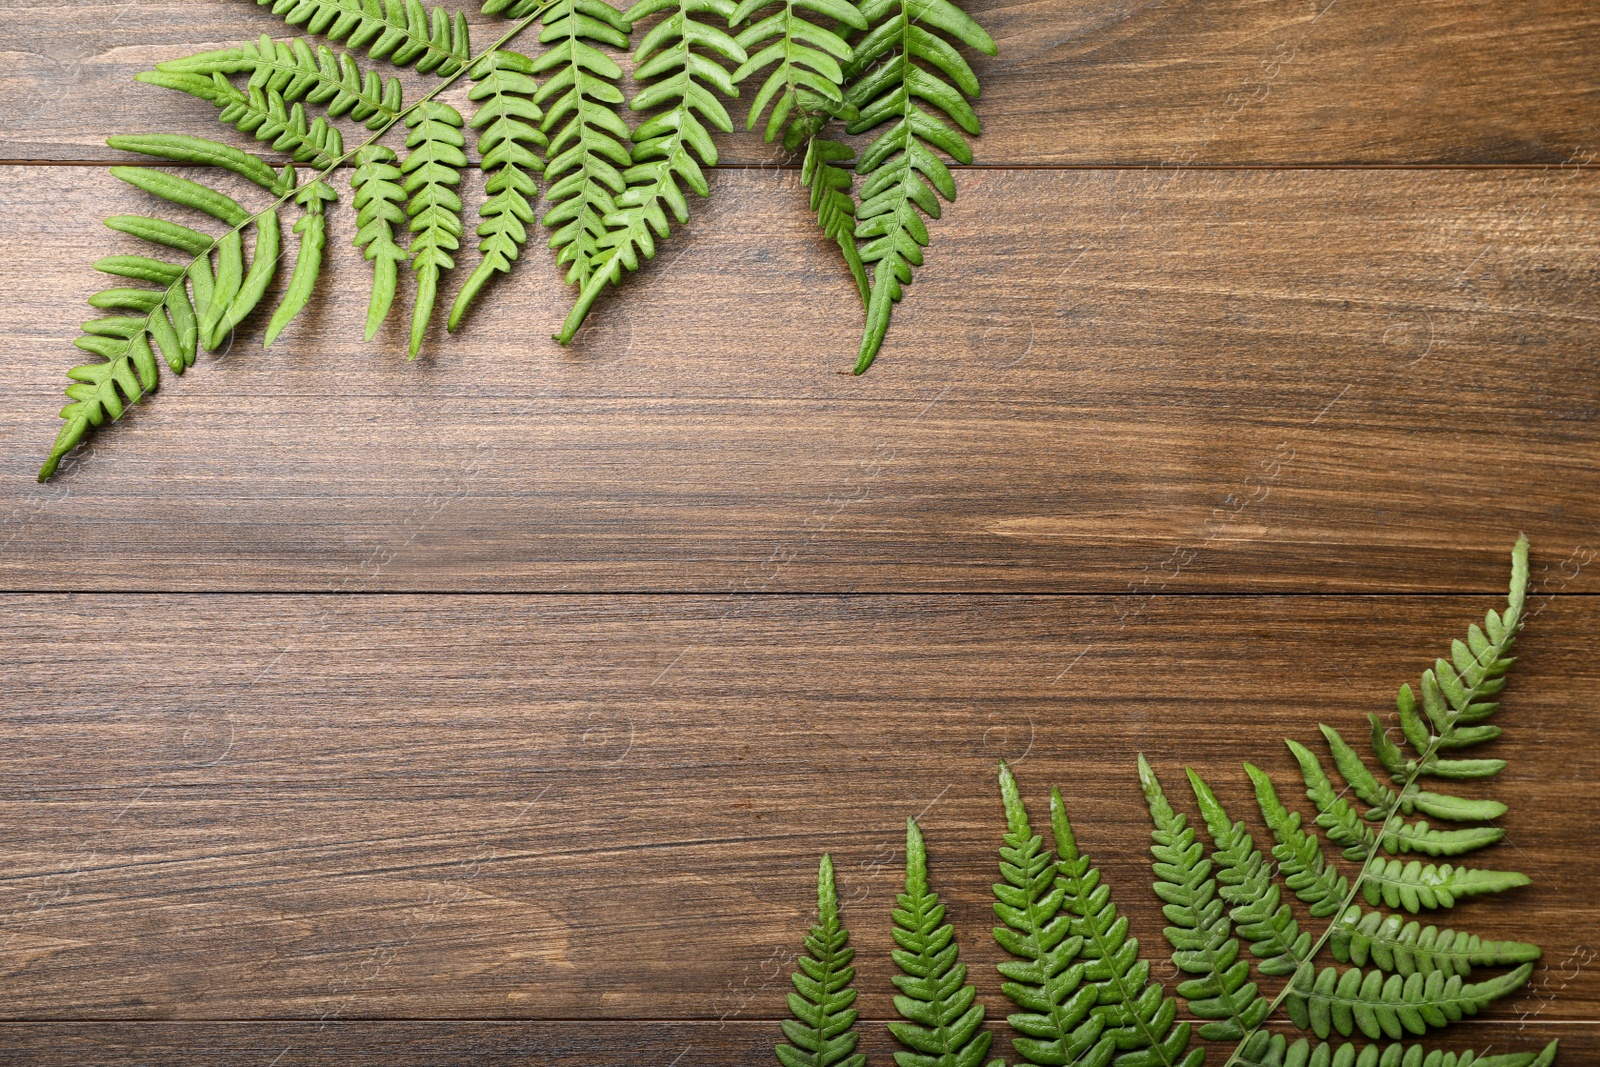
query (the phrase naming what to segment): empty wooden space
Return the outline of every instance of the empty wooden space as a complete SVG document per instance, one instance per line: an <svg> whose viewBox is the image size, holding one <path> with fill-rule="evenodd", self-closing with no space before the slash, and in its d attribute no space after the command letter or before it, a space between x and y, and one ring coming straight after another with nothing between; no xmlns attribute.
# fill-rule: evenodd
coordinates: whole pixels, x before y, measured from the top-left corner
<svg viewBox="0 0 1600 1067"><path fill-rule="evenodd" d="M1600 10L1576 0L1532 0L1514 10L1473 0L971 1L1002 50L981 62L983 135L874 370L848 376L860 323L849 279L816 231L791 161L743 133L722 138L712 194L646 268L604 299L570 350L550 342L571 294L537 246L464 327L407 364L398 329L361 344L362 299L322 299L268 352L248 322L237 345L173 380L38 485L98 257L133 247L99 221L145 202L106 172L109 133L166 130L227 136L201 102L130 81L157 61L285 30L250 0L21 0L0 21L0 320L9 340L0 388L0 1065L745 1065L771 1062L793 953L812 915L817 855L833 853L857 950L865 1051L890 1064L889 923L907 816L920 816L964 953L1007 1057L990 891L1002 826L995 766L1008 758L1038 809L1056 784L1159 974L1167 962L1133 760L1144 752L1176 796L1191 765L1260 833L1240 761L1290 777L1286 737L1312 742L1322 721L1353 737L1503 593L1516 534L1534 541L1532 615L1503 711L1507 837L1481 863L1527 871L1534 885L1430 920L1545 946L1532 984L1446 1036L1445 1047L1511 1051L1562 1038L1565 1064L1600 1062L1593 815L1600 597ZM329 280L360 290L362 273L346 203L332 217ZM503 26L466 3L480 45Z"/></svg>

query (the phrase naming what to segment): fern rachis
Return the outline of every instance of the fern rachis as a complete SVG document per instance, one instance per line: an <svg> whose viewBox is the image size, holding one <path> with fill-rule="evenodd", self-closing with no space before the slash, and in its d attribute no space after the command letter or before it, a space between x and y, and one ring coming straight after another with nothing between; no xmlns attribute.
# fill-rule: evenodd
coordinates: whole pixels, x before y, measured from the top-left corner
<svg viewBox="0 0 1600 1067"><path fill-rule="evenodd" d="M939 196L954 202L957 186L935 148L964 165L972 162L971 151L962 135L945 122L948 118L968 134L979 133L978 119L965 98L979 95L978 79L969 64L939 31L984 54L996 54L996 44L983 27L949 0L864 0L861 10L873 28L855 46L846 101L859 112L848 132L861 133L889 124L862 152L856 169L863 182L855 232L861 258L873 268L864 332L855 370L861 374L872 364L886 334L893 309L923 258L921 250L930 240L923 213L936 220L941 214Z"/></svg>

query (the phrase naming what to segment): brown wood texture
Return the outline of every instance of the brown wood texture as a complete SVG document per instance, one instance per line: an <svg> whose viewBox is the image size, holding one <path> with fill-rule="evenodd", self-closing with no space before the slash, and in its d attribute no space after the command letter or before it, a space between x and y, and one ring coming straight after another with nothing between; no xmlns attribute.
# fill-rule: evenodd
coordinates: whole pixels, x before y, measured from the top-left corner
<svg viewBox="0 0 1600 1067"><path fill-rule="evenodd" d="M1507 544L1524 529L1555 564L1600 545L1600 373L1595 364L1600 269L1600 183L1594 175L1512 171L1014 171L974 175L945 219L878 366L862 379L844 375L860 319L832 311L851 291L808 218L791 172L721 171L712 202L645 273L609 295L571 351L548 340L569 295L551 266L535 255L459 335L437 337L426 361L406 364L398 334L361 346L365 297L325 299L270 353L250 339L198 366L94 438L48 486L30 480L54 436L73 334L96 283L91 258L122 247L98 217L141 207L141 196L96 169L23 168L4 204L4 326L16 344L0 372L0 582L9 589L575 590L1310 591L1495 589ZM362 267L338 218L331 279L358 288ZM1572 579L1572 590L1595 589L1592 568Z"/></svg>
<svg viewBox="0 0 1600 1067"><path fill-rule="evenodd" d="M206 104L130 80L163 59L285 30L250 0L21 0L0 22L0 507L0 1066L754 1065L771 1059L820 850L833 853L857 948L865 1051L890 1064L888 927L907 815L920 815L965 956L1007 1055L990 901L1000 825L994 766L1011 759L1036 812L1055 783L1160 976L1170 979L1133 760L1145 752L1177 798L1191 764L1260 832L1239 761L1293 773L1282 737L1312 740L1321 721L1352 734L1504 592L1506 556L1519 530L1534 539L1532 616L1503 714L1507 837L1479 861L1529 872L1533 886L1430 919L1545 946L1532 983L1439 1043L1502 1053L1562 1038L1564 1065L1600 1062L1600 867L1587 797L1598 778L1600 487L1600 9L1579 0L1210 0L966 3L1000 41L999 57L978 60L984 132L873 373L846 376L859 325L848 281L809 216L792 166L753 136L722 136L713 195L565 350L548 340L571 296L538 248L457 333L407 365L398 328L359 344L364 288L346 202L332 216L328 280L363 296L321 297L270 353L252 321L231 350L175 380L37 486L98 256L133 249L98 220L149 203L105 174L108 133L158 130L219 134Z"/></svg>
<svg viewBox="0 0 1600 1067"><path fill-rule="evenodd" d="M52 595L8 598L0 679L12 710L0 794L8 971L0 980L7 1018L71 1020L312 1018L771 1019L783 1011L784 979L765 974L805 925L817 852L832 851L861 959L863 1013L888 1015L887 930L907 815L926 826L934 873L986 997L997 998L989 898L1000 826L994 766L1009 758L1036 806L1056 783L1145 945L1159 944L1162 921L1148 886L1147 830L1132 759L1144 750L1179 798L1184 764L1202 771L1243 818L1250 796L1238 762L1248 757L1288 781L1293 765L1279 738L1313 738L1319 720L1352 733L1492 601L1483 597L1167 597L1129 617L1126 597L763 597L726 605L705 597L261 597ZM1494 751L1511 762L1491 793L1512 800L1504 840L1478 863L1526 870L1536 884L1498 902L1470 902L1435 920L1493 937L1537 932L1551 964L1542 981L1489 1018L1600 1023L1594 951L1596 860L1581 797L1600 772L1588 715L1600 694L1593 644L1600 602L1536 597ZM1222 682L1218 666L1247 655L1252 667Z"/></svg>
<svg viewBox="0 0 1600 1067"><path fill-rule="evenodd" d="M1145 0L973 0L969 7L999 43L999 55L974 64L985 84L979 161L996 164L1069 164L1534 163L1591 162L1600 143L1596 106L1600 73L1594 61L1600 13L1586 0L1529 0L1512 8L1474 0L1225 0L1152 3ZM7 114L0 135L0 159L104 158L109 133L192 128L211 108L170 91L132 84L132 76L164 60L281 31L282 24L246 0L22 0L0 26ZM756 137L723 138L729 163L773 159ZM506 23L478 18L474 40L486 46Z"/></svg>

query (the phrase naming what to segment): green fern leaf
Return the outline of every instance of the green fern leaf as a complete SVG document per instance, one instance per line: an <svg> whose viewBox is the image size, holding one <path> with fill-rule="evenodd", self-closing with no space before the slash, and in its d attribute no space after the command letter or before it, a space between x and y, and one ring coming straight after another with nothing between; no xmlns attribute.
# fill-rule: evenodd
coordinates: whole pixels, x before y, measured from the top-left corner
<svg viewBox="0 0 1600 1067"><path fill-rule="evenodd" d="M107 256L95 268L118 278L158 287L121 286L96 293L88 302L98 310L122 312L86 322L76 346L102 360L69 369L68 404L60 414L65 421L38 478L46 481L92 428L117 419L159 386L158 352L176 375L193 365L200 344L214 351L238 323L260 303L275 273L280 241L279 219L274 209L254 217L234 198L186 178L147 168L114 167L110 173L131 185L175 205L209 214L230 228L221 239L157 217L122 215L106 220L109 227L187 256L187 266L141 255ZM265 161L216 142L175 135L111 138L111 147L173 161L223 166L276 193L291 186L292 178L276 175ZM246 274L243 232L250 227L257 231L253 259ZM192 300L185 281L195 288Z"/></svg>
<svg viewBox="0 0 1600 1067"><path fill-rule="evenodd" d="M298 162L311 164L319 170L331 169L344 154L342 134L320 117L309 123L302 103L288 103L280 92L252 85L243 93L222 74L203 75L156 70L136 75L138 81L183 92L211 103L219 109L221 121L260 141L270 143L275 150L289 153Z"/></svg>
<svg viewBox="0 0 1600 1067"><path fill-rule="evenodd" d="M841 924L831 856L824 855L820 862L817 887L819 918L804 941L807 954L798 958L800 969L791 976L795 990L787 999L794 1018L781 1021L781 1027L789 1043L775 1046L775 1055L783 1067L865 1067L866 1057L855 1051L859 1036L853 1029L858 1013L852 1006L857 995L851 985L855 971L850 964L855 952L848 945L849 933Z"/></svg>
<svg viewBox="0 0 1600 1067"><path fill-rule="evenodd" d="M446 77L461 71L472 55L466 16L440 8L425 9L420 0L256 0L259 6L271 5L272 13L292 25L335 42L344 42L353 50L365 51L370 58Z"/></svg>
<svg viewBox="0 0 1600 1067"><path fill-rule="evenodd" d="M158 64L157 72L204 75L248 73L250 87L278 92L287 103L303 102L323 107L331 118L347 115L373 129L386 128L398 120L403 108L403 89L397 77L382 78L376 71L364 71L353 57L319 44L314 50L303 38L278 43L265 33L258 42L248 42L235 48L204 53Z"/></svg>
<svg viewBox="0 0 1600 1067"><path fill-rule="evenodd" d="M872 27L858 43L846 74L851 79L846 101L860 113L847 129L855 135L886 126L862 152L856 170L863 180L856 233L862 259L873 267L864 333L854 372L862 373L872 364L886 334L893 308L923 257L930 236L921 214L937 219L941 213L939 197L954 202L957 187L939 152L965 165L973 161L965 139L946 119L970 135L979 133L979 122L967 100L980 94L976 75L948 38L991 56L998 50L988 33L950 0L865 0L860 10Z"/></svg>
<svg viewBox="0 0 1600 1067"><path fill-rule="evenodd" d="M409 154L401 167L404 191L410 198L407 209L412 237L408 252L418 281L408 350L412 360L419 354L432 313L441 276L456 265L450 253L459 249L464 229L461 219L462 201L457 191L466 162L462 116L452 107L434 101L421 105L407 117Z"/></svg>
<svg viewBox="0 0 1600 1067"><path fill-rule="evenodd" d="M1098 1004L1090 1014L1106 1028L1092 1047L1073 1062L1084 1067L1200 1067L1205 1057L1204 1048L1189 1049L1191 1024L1177 1020L1177 1000L1164 995L1160 983L1151 979L1149 962L1139 959L1138 940L1129 936L1129 921L1119 915L1108 888L1086 854L1080 854L1059 789L1051 790L1051 819L1058 861L1058 884L1065 890L1063 904L1073 916L1072 933L1084 939L1080 957L1086 961L1084 978L1097 992Z"/></svg>
<svg viewBox="0 0 1600 1067"><path fill-rule="evenodd" d="M998 944L1017 959L997 965L1006 980L1001 989L1021 1010L1007 1017L1010 1025L1020 1036L1012 1039L1013 1050L1028 1063L1046 1065L1072 1064L1099 1041L1105 1020L1089 1013L1099 1002L1099 987L1084 982L1085 963L1075 961L1085 942L1081 934L1072 933L1072 914L1063 908L1067 889L1057 877L1056 856L1031 829L1027 813L1010 768L1002 761L999 780L1008 826L1000 851L1001 882L994 885L996 917L1004 924L993 930Z"/></svg>
<svg viewBox="0 0 1600 1067"><path fill-rule="evenodd" d="M1311 969L1304 969L1292 980L1283 1005L1296 1026L1326 1039L1334 1030L1343 1036L1352 1036L1358 1028L1366 1037L1399 1039L1407 1032L1420 1035L1483 1010L1492 1001L1523 986L1532 972L1532 963L1525 963L1513 970L1478 983L1466 983L1462 977L1438 971L1404 977L1374 969L1323 967L1312 977Z"/></svg>
<svg viewBox="0 0 1600 1067"><path fill-rule="evenodd" d="M853 183L851 172L837 165L852 160L855 153L846 144L813 136L808 140L800 178L810 191L811 208L817 215L820 228L838 244L864 303L869 297L869 284L865 267L855 239L856 205L851 191Z"/></svg>
<svg viewBox="0 0 1600 1067"><path fill-rule="evenodd" d="M371 341L387 316L397 292L398 264L408 259L407 253L395 240L396 227L408 224L404 178L394 152L386 147L375 145L360 150L357 157L358 165L351 179L359 229L353 243L364 250L365 258L372 263L374 272L365 331L366 340Z"/></svg>
<svg viewBox="0 0 1600 1067"><path fill-rule="evenodd" d="M616 211L604 219L608 232L597 240L591 270L556 340L568 345L606 285L619 284L624 271L636 270L642 259L653 259L656 240L668 237L668 210L681 225L688 220L688 205L679 182L706 198L711 193L701 166L714 166L718 157L706 124L731 132L732 121L712 90L733 98L739 94L726 69L706 51L738 64L748 57L734 38L699 18L710 13L726 19L734 10L733 0L637 0L624 17L630 26L651 15L667 12L667 17L646 32L635 52L635 79L653 82L640 90L629 103L632 110L657 112L633 131L629 167L622 175L628 187L616 197Z"/></svg>
<svg viewBox="0 0 1600 1067"><path fill-rule="evenodd" d="M287 289L265 332L263 347L269 347L309 302L319 278L326 244L326 226L325 205L338 199L333 189L318 178L297 192L294 200L303 208L303 214L292 229L301 238L296 260Z"/></svg>
<svg viewBox="0 0 1600 1067"><path fill-rule="evenodd" d="M1553 1062L1559 1043L1553 1041L1541 1052L1524 1052L1489 1055L1468 1051L1458 1053L1400 1044L1359 1046L1347 1043L1332 1044L1321 1042L1315 1044L1302 1037L1291 1043L1284 1035L1261 1033L1254 1039L1250 1050L1232 1061L1242 1067L1549 1067Z"/></svg>
<svg viewBox="0 0 1600 1067"><path fill-rule="evenodd" d="M928 884L925 843L914 819L907 819L905 891L897 897L893 934L897 948L891 954L901 973L892 977L899 994L894 997L895 1008L905 1021L888 1023L891 1034L906 1048L894 1054L898 1067L980 1067L993 1037L981 1029L986 1009L976 1001L976 987L966 983L966 965L961 963L952 925L944 922L945 908Z"/></svg>
<svg viewBox="0 0 1600 1067"><path fill-rule="evenodd" d="M1464 976L1480 966L1511 966L1540 959L1540 947L1522 942L1485 940L1473 934L1423 925L1416 921L1404 922L1401 917L1351 906L1332 929L1328 947L1339 962L1365 966L1371 964L1387 972L1409 977L1412 973L1437 971Z"/></svg>
<svg viewBox="0 0 1600 1067"><path fill-rule="evenodd" d="M1301 829L1298 816L1284 810L1267 775L1247 764L1264 817L1276 836L1286 884L1312 906L1313 915L1339 916L1311 952L1330 942L1336 958L1372 963L1373 969L1316 967L1304 959L1279 997L1295 1023L1324 1037L1334 1031L1395 1038L1452 1022L1526 983L1539 950L1516 942L1496 944L1446 930L1446 937L1384 914L1363 915L1353 898L1414 913L1423 908L1452 907L1461 898L1503 891L1530 883L1521 872L1486 870L1402 859L1396 853L1454 856L1474 851L1501 839L1491 827L1438 828L1405 819L1417 812L1451 822L1482 822L1505 812L1501 801L1432 792L1418 784L1440 767L1439 751L1458 749L1498 736L1498 728L1484 722L1495 713L1513 659L1508 655L1522 622L1528 574L1528 540L1520 537L1512 552L1512 573L1506 609L1487 613L1482 629L1475 625L1421 678L1421 703L1407 684L1396 698L1401 732L1414 754L1408 758L1375 719L1369 721L1378 772L1334 729L1322 727L1333 764L1348 788L1339 790L1312 750L1289 741L1326 839L1360 867L1349 882L1327 862L1317 841ZM1494 777L1504 762L1451 759L1437 777L1458 781ZM1514 970L1474 983L1465 977L1477 961L1493 965L1518 963ZM1234 1064L1264 1038L1253 1028L1238 1044L1228 1063ZM1346 798L1347 794L1369 806L1363 814Z"/></svg>
<svg viewBox="0 0 1600 1067"><path fill-rule="evenodd" d="M542 172L545 164L539 154L547 140L538 127L543 114L533 98L538 86L532 75L534 64L525 55L499 49L478 62L471 71L475 83L468 97L479 104L470 125L480 131L479 147L488 196L480 211L483 220L477 229L483 259L460 292L448 319L448 329L454 331L481 290L497 274L510 271L528 237L526 227L536 219L532 203L537 197L536 175Z"/></svg>
<svg viewBox="0 0 1600 1067"><path fill-rule="evenodd" d="M1173 948L1172 961L1181 972L1195 976L1178 984L1178 993L1188 1002L1189 1012L1206 1021L1199 1030L1203 1039L1238 1040L1261 1024L1270 1006L1252 979L1249 961L1240 958L1240 943L1233 935L1232 922L1203 846L1187 823L1187 817L1171 808L1149 763L1140 755L1138 761L1140 782L1154 824L1152 853L1156 878L1153 889L1164 902L1163 913L1171 924L1163 932Z"/></svg>

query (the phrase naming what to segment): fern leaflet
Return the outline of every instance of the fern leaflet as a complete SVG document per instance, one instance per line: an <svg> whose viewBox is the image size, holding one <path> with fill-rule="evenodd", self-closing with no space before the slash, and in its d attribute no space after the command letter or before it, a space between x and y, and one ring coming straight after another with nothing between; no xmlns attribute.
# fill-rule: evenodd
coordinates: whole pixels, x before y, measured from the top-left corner
<svg viewBox="0 0 1600 1067"><path fill-rule="evenodd" d="M781 6L773 13L745 27L736 39L750 56L735 70L732 79L736 85L755 73L776 64L751 102L746 129L753 129L763 112L772 107L764 132L765 141L772 142L792 116L798 121L817 114L837 113L846 106L842 87L845 75L839 63L850 60L854 52L841 33L805 19L801 9L807 9L841 23L840 29L867 30L867 19L847 0L781 0ZM728 18L731 27L743 26L757 12L771 5L773 0L743 0Z"/></svg>
<svg viewBox="0 0 1600 1067"><path fill-rule="evenodd" d="M869 297L869 284L864 264L855 239L856 205L851 192L853 181L851 172L838 165L854 158L854 152L846 144L813 136L806 143L806 152L802 166L801 179L810 191L811 208L817 215L820 228L838 244L864 303Z"/></svg>
<svg viewBox="0 0 1600 1067"><path fill-rule="evenodd" d="M824 855L820 861L817 887L819 919L805 939L806 954L797 958L800 969L790 978L796 990L787 997L793 1017L780 1023L789 1043L776 1046L775 1055L783 1067L865 1067L866 1057L855 1050L859 1037L854 1028L858 1013L852 1006L857 995L851 984L855 973L851 963L855 951L848 946L849 933L841 924L831 856Z"/></svg>
<svg viewBox="0 0 1600 1067"><path fill-rule="evenodd" d="M417 281L409 350L411 360L419 354L432 314L441 275L456 266L451 253L459 249L464 230L461 219L462 201L456 189L462 179L462 170L467 164L462 116L451 106L432 101L417 108L407 117L409 154L401 166L404 190L410 198L407 208L412 239L408 250Z"/></svg>
<svg viewBox="0 0 1600 1067"><path fill-rule="evenodd" d="M507 50L497 50L473 66L474 84L469 97L480 104L470 123L480 131L479 146L488 197L480 210L482 221L477 230L483 259L460 291L447 323L453 332L482 288L497 274L510 271L528 237L526 227L536 219L531 201L537 198L536 175L542 172L545 163L539 154L547 139L537 126L543 115L533 98L538 86L532 75L533 63L526 56Z"/></svg>
<svg viewBox="0 0 1600 1067"><path fill-rule="evenodd" d="M232 49L209 52L157 64L157 72L203 75L248 73L250 86L279 93L287 103L304 102L324 107L330 117L338 118L346 114L374 129L392 124L403 110L403 91L400 81L392 76L384 80L376 71L363 71L354 58L319 44L315 50L303 39L277 43L264 34L258 42L248 42Z"/></svg>
<svg viewBox="0 0 1600 1067"><path fill-rule="evenodd" d="M279 219L274 209L255 216L256 244L247 275L242 231L252 222L252 215L232 197L183 177L145 168L113 167L112 175L170 203L208 214L232 228L220 239L161 218L124 215L107 219L108 227L190 257L187 267L139 254L100 259L95 268L116 277L157 286L152 288L125 286L101 291L89 299L98 310L125 312L85 322L77 347L103 360L69 369L68 404L60 414L65 421L38 478L46 481L91 428L113 421L159 386L157 350L176 375L193 365L200 344L214 350L261 301L275 273L280 239ZM264 161L233 148L197 138L169 135L110 138L111 147L178 162L216 164L253 180L273 194L283 194L291 179L276 175ZM192 300L185 282L193 284Z"/></svg>
<svg viewBox="0 0 1600 1067"><path fill-rule="evenodd" d="M1210 1040L1241 1039L1264 1020L1269 1004L1251 978L1250 962L1240 958L1240 943L1233 935L1232 919L1219 892L1212 865L1185 816L1175 811L1165 797L1155 773L1141 754L1138 759L1140 781L1153 822L1154 891L1164 901L1163 913L1171 924L1163 932L1173 948L1172 961L1181 972L1194 976L1178 985L1178 993L1186 1000L1191 1013L1205 1021L1199 1035Z"/></svg>
<svg viewBox="0 0 1600 1067"><path fill-rule="evenodd" d="M321 117L309 122L302 103L289 103L279 90L250 85L243 93L221 73L206 75L156 70L136 75L138 81L183 92L209 102L219 109L221 121L261 141L270 143L275 150L287 152L297 161L310 164L320 170L330 170L344 154L342 134Z"/></svg>
<svg viewBox="0 0 1600 1067"><path fill-rule="evenodd" d="M620 88L621 68L595 45L626 49L632 24L603 0L558 0L545 14L540 40L549 48L534 60L534 73L548 76L533 100L546 109L542 129L550 137L546 170L548 209L541 224L552 230L548 246L558 251L556 262L569 265L566 282L582 286L590 279L607 230L605 220L617 211L616 197L628 187L622 171L631 166L628 128L614 109L625 100ZM505 0L488 0L485 11Z"/></svg>
<svg viewBox="0 0 1600 1067"><path fill-rule="evenodd" d="M605 286L618 284L624 271L637 270L641 259L653 258L656 240L668 237L668 208L680 224L687 222L689 206L679 186L680 181L705 198L711 193L700 165L716 165L717 153L705 124L731 132L732 121L712 90L731 97L739 95L725 67L701 52L708 51L739 64L747 58L744 49L730 35L698 18L711 13L726 19L733 11L733 0L637 0L624 17L630 25L665 10L669 16L646 32L635 52L635 79L660 79L640 90L629 103L635 111L661 110L633 131L629 167L622 175L628 187L616 198L616 211L604 219L608 232L598 239L590 277L583 282L575 304L555 340L568 345Z"/></svg>
<svg viewBox="0 0 1600 1067"><path fill-rule="evenodd" d="M991 35L950 0L865 0L860 10L872 27L856 46L847 74L850 80L846 101L860 113L847 130L860 134L889 124L862 152L856 171L863 178L856 234L862 260L872 265L872 284L855 374L863 373L874 360L888 329L894 303L901 298L903 285L910 283L930 235L919 211L937 220L941 213L939 196L954 202L957 186L935 149L966 165L973 161L967 142L938 112L971 135L979 132L979 122L966 98L979 96L979 84L974 72L947 37L990 56L998 51Z"/></svg>
<svg viewBox="0 0 1600 1067"><path fill-rule="evenodd" d="M892 977L899 994L894 997L895 1008L905 1021L888 1023L889 1032L906 1048L895 1052L898 1067L979 1067L992 1041L992 1035L981 1029L986 1009L976 1001L976 987L966 983L967 966L961 963L952 925L944 922L946 909L928 883L925 845L915 819L907 819L905 891L897 897L892 935L898 948L891 954L901 973ZM1003 1067L1003 1060L993 1060L989 1067Z"/></svg>
<svg viewBox="0 0 1600 1067"><path fill-rule="evenodd" d="M284 297L269 323L264 336L263 347L269 347L309 302L320 274L326 242L326 225L325 204L337 201L337 193L319 178L297 192L295 199L304 212L292 229L301 238L295 264Z"/></svg>
<svg viewBox="0 0 1600 1067"><path fill-rule="evenodd" d="M386 60L400 67L414 66L423 73L437 72L442 78L454 75L467 65L472 54L465 15L440 8L425 9L420 0L256 0L259 6L271 5L272 14L282 17L288 24L364 52L374 60Z"/></svg>
<svg viewBox="0 0 1600 1067"><path fill-rule="evenodd" d="M364 257L372 263L374 272L364 338L370 342L387 316L397 292L398 264L407 260L408 254L395 240L395 228L407 224L404 181L395 153L386 147L374 145L362 149L357 155L358 165L351 179L357 213L358 232L353 243L364 250Z"/></svg>

